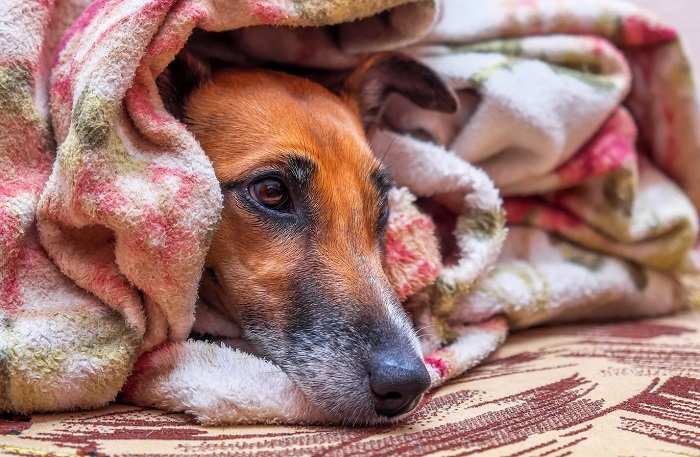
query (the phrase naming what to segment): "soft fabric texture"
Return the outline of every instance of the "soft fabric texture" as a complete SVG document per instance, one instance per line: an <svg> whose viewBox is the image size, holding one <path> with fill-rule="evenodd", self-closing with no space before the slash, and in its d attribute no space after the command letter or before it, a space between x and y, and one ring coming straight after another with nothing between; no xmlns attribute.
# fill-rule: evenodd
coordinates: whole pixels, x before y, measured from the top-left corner
<svg viewBox="0 0 700 457"><path fill-rule="evenodd" d="M697 456L700 451L697 402L700 384L700 316L686 313L675 316L626 322L564 326L529 330L514 334L484 363L429 394L404 423L380 427L290 426L263 426L203 427L184 415L115 404L101 410L69 413L0 416L0 453L19 456L56 455L211 457L226 455L245 456L432 456L454 456L475 455L487 457L594 456Z"/></svg>
<svg viewBox="0 0 700 457"><path fill-rule="evenodd" d="M197 288L206 251L221 210L221 195L210 163L192 135L164 109L154 81L198 27L188 46L200 55L247 66L268 61L335 70L348 70L372 52L394 49L416 56L442 75L460 96L461 108L454 116L425 112L396 97L389 104L371 146L399 186L391 198L392 213L387 234L387 273L419 330L433 387L476 365L502 343L508 330L548 322L658 315L682 308L688 300L680 279L697 268L696 238L698 229L700 132L690 71L675 32L653 16L623 2L445 0L436 4L403 0L330 1L99 0L88 6L79 0L1 0L0 13L0 410L21 412L91 408L110 402L122 390L122 401L192 413L201 423L270 422L323 422L327 420L274 365L253 355L209 342L186 341L194 323ZM197 317L199 331L219 325L222 337L235 338L240 335L203 310Z"/></svg>

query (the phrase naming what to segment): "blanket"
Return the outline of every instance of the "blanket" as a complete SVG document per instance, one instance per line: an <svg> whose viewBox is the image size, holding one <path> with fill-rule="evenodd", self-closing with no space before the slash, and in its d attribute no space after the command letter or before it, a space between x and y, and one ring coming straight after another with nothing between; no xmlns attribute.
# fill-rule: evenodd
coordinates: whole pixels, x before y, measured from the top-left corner
<svg viewBox="0 0 700 457"><path fill-rule="evenodd" d="M676 33L655 16L619 1L529 0L416 0L276 0L233 1L185 0L0 0L0 410L22 412L93 408L114 400L190 413L204 424L257 422L320 423L330 420L273 363L225 345L187 339L193 326L216 333L216 321L197 300L197 289L208 244L219 218L222 198L211 165L193 136L165 110L154 81L182 48L240 66L271 62L338 71L349 70L369 54L396 49L419 58L442 76L458 94L461 107L453 116L424 111L397 97L389 103L371 146L399 186L393 193L386 243L387 273L419 331L433 388L480 362L504 340L508 329L554 322L657 315L683 308L688 299L681 278L697 269L700 133L691 73Z"/></svg>

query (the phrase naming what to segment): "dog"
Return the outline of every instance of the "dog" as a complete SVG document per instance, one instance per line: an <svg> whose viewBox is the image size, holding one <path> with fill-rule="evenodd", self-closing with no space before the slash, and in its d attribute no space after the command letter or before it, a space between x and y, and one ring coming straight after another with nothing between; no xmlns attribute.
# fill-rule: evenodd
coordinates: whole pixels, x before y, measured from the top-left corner
<svg viewBox="0 0 700 457"><path fill-rule="evenodd" d="M385 274L383 260L383 237L389 214L388 193L392 185L382 164L373 156L367 138L380 121L383 106L393 93L404 97L421 108L452 113L458 108L455 95L433 71L410 57L394 52L377 54L366 59L331 90L300 76L264 69L225 69L214 72L188 54L175 59L158 83L167 108L188 127L210 159L225 199L222 217L207 254L199 297L241 327L244 337L257 353L278 364L312 402L338 421L348 424L375 424L403 417L415 408L430 384L416 335Z"/></svg>

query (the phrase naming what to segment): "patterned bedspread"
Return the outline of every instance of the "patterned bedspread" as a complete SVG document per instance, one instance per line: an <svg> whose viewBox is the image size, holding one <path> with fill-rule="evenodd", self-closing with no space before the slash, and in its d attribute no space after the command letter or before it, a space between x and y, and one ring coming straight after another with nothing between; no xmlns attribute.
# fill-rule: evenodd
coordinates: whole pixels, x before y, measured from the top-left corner
<svg viewBox="0 0 700 457"><path fill-rule="evenodd" d="M350 70L369 54L395 49L416 57L439 73L460 97L460 111L447 117L396 101L386 107L383 127L370 140L400 189L389 225L386 267L406 305L421 336L432 387L452 383L432 396L405 430L271 429L225 429L232 446L262 438L235 438L244 431L274 434L279 450L308 438L348 453L389 442L412 450L411 436L431 446L489 448L518 436L536 455L580 439L580 449L595 440L593 431L574 433L578 426L622 431L612 444L645 445L640 436L674 436L676 441L697 444L697 433L681 424L697 422L698 402L689 371L698 358L679 363L662 344L689 350L697 320L674 320L670 330L644 340L630 333L606 335L605 326L588 335L517 337L492 360L458 381L449 381L482 361L513 331L541 324L664 315L687 307L681 276L699 271L698 212L700 205L700 119L692 75L677 32L654 15L625 2L613 0L235 0L0 0L0 411L23 413L100 408L115 399L194 415L201 423L319 423L326 419L280 369L264 359L206 342L189 341L204 258L221 211L221 192L208 159L191 133L165 109L154 81L183 47L213 52L229 62L271 62L334 71ZM42 415L17 435L6 451L50 441L62 426L80 450L90 449L85 425L121 414L114 436L130 437L145 429L149 438L167 432L175 451L200 454L198 439L221 429L199 429L180 416L151 412L130 413L118 408L110 413L81 413L41 426ZM661 422L617 411L636 401L625 395L654 395L669 401L648 411L675 410ZM412 222L430 217L433 259L411 248L425 241ZM633 361L657 345L669 372ZM97 425L95 444L111 433L108 425ZM603 428L598 424L617 414L620 420ZM106 440L99 450L129 442ZM163 441L154 441L153 452L164 451Z"/></svg>
<svg viewBox="0 0 700 457"><path fill-rule="evenodd" d="M143 455L176 456L252 455L415 456L423 455L538 456L626 456L645 457L700 456L700 316L687 313L666 318L599 325L558 326L518 332L482 365L433 392L406 423L398 427L363 428L264 426L200 427L189 416L116 404L98 411L48 415L5 417L0 422L0 455L34 456L41 455Z"/></svg>

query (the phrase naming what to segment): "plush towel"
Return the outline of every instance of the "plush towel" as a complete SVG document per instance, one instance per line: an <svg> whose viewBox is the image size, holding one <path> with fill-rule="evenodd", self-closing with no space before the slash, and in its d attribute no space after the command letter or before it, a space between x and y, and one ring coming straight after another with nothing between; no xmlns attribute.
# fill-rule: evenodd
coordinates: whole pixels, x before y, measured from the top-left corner
<svg viewBox="0 0 700 457"><path fill-rule="evenodd" d="M687 301L680 277L696 269L697 208L700 204L700 133L690 71L675 32L653 16L623 2L445 0L440 2L398 0L330 1L99 0L91 4L77 0L0 0L0 410L23 412L91 408L113 400L120 391L122 401L192 413L200 422L323 422L328 420L275 365L227 345L187 340L195 320L196 295L204 257L221 209L221 194L209 161L191 134L164 109L154 81L185 44L195 53L246 66L269 61L333 70L348 70L372 52L393 49L416 56L441 74L458 93L462 108L453 116L422 111L397 98L387 106L381 130L370 140L400 187L393 192L387 239L387 273L420 332L433 387L477 364L502 342L508 330L547 322L655 315L682 308ZM220 319L199 308L196 326L217 335ZM236 329L227 329L220 336L236 338Z"/></svg>

